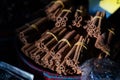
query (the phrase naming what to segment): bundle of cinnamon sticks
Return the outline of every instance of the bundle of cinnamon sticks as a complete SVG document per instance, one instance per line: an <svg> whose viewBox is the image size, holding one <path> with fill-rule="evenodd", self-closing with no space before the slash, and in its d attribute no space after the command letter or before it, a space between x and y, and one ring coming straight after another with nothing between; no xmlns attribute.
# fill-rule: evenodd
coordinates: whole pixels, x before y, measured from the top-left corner
<svg viewBox="0 0 120 80"><path fill-rule="evenodd" d="M30 58L36 63L39 65L49 69L55 71L59 74L66 75L73 75L77 74L78 75L82 74L82 73L79 67L84 61L90 58L94 57L99 56L100 53L94 54L95 50L102 53L105 53L106 56L111 55L109 54L110 50L109 45L113 35L110 33L112 32L114 33L111 29L111 31L109 29L109 32L102 31L103 26L102 23L103 19L105 19L105 13L103 12L97 12L95 16L88 15L86 11L83 6L78 7L76 10L73 10L73 7L70 7L66 9L64 9L66 3L67 3L71 0L59 0L55 2L53 2L48 6L47 6L45 11L46 11L47 16L42 18L40 18L22 27L17 30L19 39L24 43L23 47L21 49L24 54ZM51 19L52 20L54 24L51 29L48 27L52 25L47 25L48 21L49 23ZM75 14L73 16L73 19L71 19L71 14ZM108 36L103 35L106 34L108 33ZM107 41L105 44L105 40L107 39Z"/></svg>

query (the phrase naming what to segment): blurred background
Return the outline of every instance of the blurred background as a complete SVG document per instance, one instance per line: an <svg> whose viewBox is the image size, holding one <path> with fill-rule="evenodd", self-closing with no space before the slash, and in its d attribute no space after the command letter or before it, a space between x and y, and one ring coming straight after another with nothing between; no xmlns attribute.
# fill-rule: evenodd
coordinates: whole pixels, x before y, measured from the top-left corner
<svg viewBox="0 0 120 80"><path fill-rule="evenodd" d="M47 1L41 0L1 0L0 3L0 60L5 61L12 63L17 63L13 60L17 60L16 56L15 58L16 53L15 46L14 41L15 43L15 34L16 36L15 30L20 27L26 23L31 21L41 16L43 16L46 14L42 13L44 6L48 4L51 1L49 0L45 0Z"/></svg>
<svg viewBox="0 0 120 80"><path fill-rule="evenodd" d="M17 54L16 47L16 34L15 30L20 27L24 25L24 24L33 20L41 16L43 16L46 14L42 13L43 9L50 1L51 0L45 0L47 1L41 0L1 0L0 3L0 61L3 61L8 63L12 65L20 68L26 71L30 72L31 69L27 68L29 67L24 67L27 65L22 65L22 66L20 65L24 63L19 63L22 62ZM37 72L32 71L32 72L37 74Z"/></svg>
<svg viewBox="0 0 120 80"><path fill-rule="evenodd" d="M18 55L17 56L16 47L16 34L15 30L20 27L24 25L24 24L33 20L39 17L45 16L44 10L45 6L49 4L52 1L50 0L1 0L0 3L0 61L3 61L13 65L21 68L26 70L26 71L30 72L30 69L26 69L24 65L24 67L19 66L22 64ZM120 8L118 8L116 12L112 14L107 18L108 23L111 25L115 26L115 34L114 38L112 42L112 48L115 48L112 50L113 54L112 54L115 58L112 59L118 63L120 63L120 54L117 53L120 53L120 35ZM90 6L89 1L85 0L76 0L76 2L74 2L74 5L78 5L81 4L85 5L89 10ZM35 74L37 74L36 72ZM34 74L34 71L33 72Z"/></svg>

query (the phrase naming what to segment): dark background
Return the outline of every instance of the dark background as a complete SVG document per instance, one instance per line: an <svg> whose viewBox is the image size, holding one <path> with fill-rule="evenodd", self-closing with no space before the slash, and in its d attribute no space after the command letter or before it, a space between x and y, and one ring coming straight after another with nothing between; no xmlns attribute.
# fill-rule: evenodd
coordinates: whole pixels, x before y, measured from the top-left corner
<svg viewBox="0 0 120 80"><path fill-rule="evenodd" d="M16 59L16 57L13 57L16 55L15 46L15 38L16 34L15 30L20 27L24 25L24 24L33 20L37 18L37 17L44 16L43 12L42 12L45 5L47 5L50 1L51 0L46 0L46 2L41 0L1 0L0 3L0 59L1 61L5 61L7 62L9 61L10 63L14 63Z"/></svg>
<svg viewBox="0 0 120 80"><path fill-rule="evenodd" d="M43 16L45 15L43 11L44 11L44 7L50 2L52 1L50 0L1 0L0 3L0 61L3 61L13 65L24 69L30 72L29 69L26 69L26 66L22 67L19 66L22 64L20 59L16 51L16 34L15 30L20 27L24 25L24 24L33 20L37 18L38 17ZM107 19L108 23L115 26L115 36L112 42L112 48L115 48L111 50L113 51L112 55L116 58L110 58L119 63L120 63L120 54L117 53L120 53L120 22L120 7L116 12ZM76 1L75 5L78 4ZM83 4L85 4L84 2Z"/></svg>
<svg viewBox="0 0 120 80"><path fill-rule="evenodd" d="M34 74L39 75L39 76L35 76L36 79L41 80L39 79L43 76L40 77L40 73L38 73L32 70L28 66L23 63L22 62L17 53L16 48L17 45L16 40L16 29L22 26L26 23L31 21L41 16L44 16L45 14L43 12L44 7L51 1L49 0L45 0L47 1L41 0L1 0L0 3L0 61L3 61L15 66L19 67L19 68Z"/></svg>

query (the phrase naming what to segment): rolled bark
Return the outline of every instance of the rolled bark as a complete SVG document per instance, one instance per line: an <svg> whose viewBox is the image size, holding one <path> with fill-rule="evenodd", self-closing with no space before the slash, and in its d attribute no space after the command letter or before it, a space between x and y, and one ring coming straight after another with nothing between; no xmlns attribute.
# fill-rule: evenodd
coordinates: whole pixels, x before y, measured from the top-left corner
<svg viewBox="0 0 120 80"><path fill-rule="evenodd" d="M62 27L60 28L55 27L55 29L51 31L49 31L55 35L57 35L63 28ZM53 37L53 36L47 33L46 32L46 36L41 38L45 41L46 40L47 40L52 37ZM41 39L41 41L42 41L42 40ZM46 42L47 42L48 41L46 41Z"/></svg>
<svg viewBox="0 0 120 80"><path fill-rule="evenodd" d="M23 31L29 27L31 27L29 26L33 24L42 18L40 17L36 19L28 23L27 23L23 26L17 29L16 30L16 31L18 34Z"/></svg>
<svg viewBox="0 0 120 80"><path fill-rule="evenodd" d="M21 49L22 52L27 56L29 55L25 53L27 49L31 47L33 44L25 44Z"/></svg>
<svg viewBox="0 0 120 80"><path fill-rule="evenodd" d="M76 35L76 31L74 30L71 31L64 36L63 39L65 39L69 41ZM58 49L59 49L65 45L67 43L63 41L59 43Z"/></svg>
<svg viewBox="0 0 120 80"><path fill-rule="evenodd" d="M48 49L44 49L48 51L47 53L42 59L46 61L44 62L48 65L49 65L48 61L52 58L52 55L50 51L49 51L54 45L54 44L58 43L57 42L54 38L50 41L45 45L44 44L45 48L46 48ZM66 33L67 29L65 28L61 31L60 31L58 35L57 34L58 39L62 39L60 38Z"/></svg>
<svg viewBox="0 0 120 80"><path fill-rule="evenodd" d="M62 42L59 42L50 50L51 54L57 53L55 52L57 51L65 45L67 43L64 41L60 41ZM76 32L77 31L73 30L67 33L66 34L61 40L63 39L68 41L73 38L76 34ZM69 44L68 44L69 46L71 45Z"/></svg>
<svg viewBox="0 0 120 80"><path fill-rule="evenodd" d="M64 28L56 28L52 30L50 31L52 32L47 32L45 33L47 34L42 37L37 41L36 41L35 45L39 48L44 48L44 45L48 43L51 39L56 38L58 37L54 37Z"/></svg>
<svg viewBox="0 0 120 80"><path fill-rule="evenodd" d="M34 53L39 50L38 49L38 48L35 48L29 52L30 58L34 60L35 59L34 55L35 57Z"/></svg>
<svg viewBox="0 0 120 80"><path fill-rule="evenodd" d="M101 22L103 19L105 15L105 13L103 12L98 12L95 14L97 15L92 18L90 19L92 20L88 21L88 23L85 27L84 25L84 30L85 28L87 32L90 37L94 37L97 38L101 33L100 28L101 30Z"/></svg>
<svg viewBox="0 0 120 80"><path fill-rule="evenodd" d="M58 52L53 55L52 60L54 62L51 62L55 64L53 65L52 66L52 67L55 71L56 67L58 67L64 60L64 59L68 52L71 48L67 43L66 45L65 45L59 50L58 51ZM75 42L79 39L79 34L78 34L70 41L71 45L72 46L73 46Z"/></svg>
<svg viewBox="0 0 120 80"><path fill-rule="evenodd" d="M36 55L34 54L31 56L36 58L34 58L36 63L42 66L44 65L41 60L41 59L46 53L46 51L42 49L40 49L40 50L36 52Z"/></svg>
<svg viewBox="0 0 120 80"><path fill-rule="evenodd" d="M95 47L99 49L107 55L105 56L111 55L109 54L110 50L110 49L108 45L104 43L105 37L105 33L101 34L103 35L99 35L95 43Z"/></svg>
<svg viewBox="0 0 120 80"><path fill-rule="evenodd" d="M58 41L57 40L60 40L63 36L63 34L64 36L67 31L67 29L65 27L64 29L57 34L56 33L57 41L55 38L52 38L49 42L45 44L45 49L46 47L48 51L49 50L56 44L57 44Z"/></svg>
<svg viewBox="0 0 120 80"><path fill-rule="evenodd" d="M71 40L70 41L71 47L67 44L64 46L59 50L58 51L55 55L57 56L55 57L59 56L59 60L60 58L62 62L64 57L65 58L68 53L68 52L71 48L76 42L77 41L78 41L80 35L78 34ZM58 53L59 55L57 55Z"/></svg>
<svg viewBox="0 0 120 80"><path fill-rule="evenodd" d="M110 45L112 39L115 34L114 32L115 30L116 29L112 28L108 30L110 31L109 32L107 41L107 45Z"/></svg>
<svg viewBox="0 0 120 80"><path fill-rule="evenodd" d="M68 9L63 9L60 14L56 17L56 21L55 26L58 27L66 27L67 23L72 11L73 11L73 8L71 7Z"/></svg>
<svg viewBox="0 0 120 80"><path fill-rule="evenodd" d="M36 48L34 44L32 45L27 49L26 49L24 53L29 57L30 57L30 51L31 51Z"/></svg>
<svg viewBox="0 0 120 80"><path fill-rule="evenodd" d="M52 2L47 6L45 11L47 15L48 14L51 13L55 11L59 8L64 8L66 4L67 6L69 2L69 6L71 1L69 0L57 0L59 1Z"/></svg>
<svg viewBox="0 0 120 80"><path fill-rule="evenodd" d="M39 56L44 52L40 49L36 50L33 54L30 55L33 60L35 60L35 58L38 54Z"/></svg>
<svg viewBox="0 0 120 80"><path fill-rule="evenodd" d="M84 18L86 15L86 9L82 6L81 6L77 9L76 10L74 17L75 18L72 22L72 25L78 27L78 29L81 25L82 27L82 22Z"/></svg>
<svg viewBox="0 0 120 80"><path fill-rule="evenodd" d="M81 43L81 45L77 45L75 53L73 60L75 63L78 63L78 61L82 48L84 44L84 41L83 36L80 36L80 39L77 41Z"/></svg>
<svg viewBox="0 0 120 80"><path fill-rule="evenodd" d="M62 10L63 9L59 8L57 10L53 12L48 15L47 15L49 19L54 20L52 21L56 21L56 19L61 12Z"/></svg>
<svg viewBox="0 0 120 80"><path fill-rule="evenodd" d="M30 43L38 39L41 34L42 33L47 29L43 28L43 25L47 23L48 21L49 20L45 17L42 18L36 22L30 25L28 25L30 26L26 28L19 33L19 37L21 41L26 41L24 42L26 43L22 42L25 43L23 44ZM23 39L25 40L22 40Z"/></svg>

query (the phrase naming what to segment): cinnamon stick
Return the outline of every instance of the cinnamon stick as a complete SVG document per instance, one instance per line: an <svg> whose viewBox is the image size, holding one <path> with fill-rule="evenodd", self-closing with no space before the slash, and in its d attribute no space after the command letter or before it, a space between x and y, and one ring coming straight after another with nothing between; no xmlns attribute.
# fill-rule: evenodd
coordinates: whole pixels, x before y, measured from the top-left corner
<svg viewBox="0 0 120 80"><path fill-rule="evenodd" d="M67 40L68 40L68 41L73 38L76 34L76 32L77 31L73 30L69 32L62 38ZM67 43L65 42L60 42L59 46L58 47L59 49L65 45Z"/></svg>
<svg viewBox="0 0 120 80"><path fill-rule="evenodd" d="M46 11L47 14L51 13L55 11L59 8L64 8L66 4L67 5L69 2L70 4L70 0L60 0L58 1L52 2L47 6L45 11Z"/></svg>
<svg viewBox="0 0 120 80"><path fill-rule="evenodd" d="M33 24L42 18L40 17L36 19L28 23L27 23L23 26L17 29L16 30L17 33L19 33L23 31L29 27L31 27L29 26Z"/></svg>
<svg viewBox="0 0 120 80"><path fill-rule="evenodd" d="M25 44L21 49L22 52L26 54L24 55L28 56L29 55L24 52L27 52L25 51L33 45L34 44Z"/></svg>
<svg viewBox="0 0 120 80"><path fill-rule="evenodd" d="M49 41L56 36L55 35L57 35L62 30L62 28L55 28L54 30L52 30L53 32L49 32L49 34L47 34L45 36L38 40L35 44L38 48L44 48L44 46ZM52 35L51 34L52 34ZM54 36L53 36L54 35Z"/></svg>
<svg viewBox="0 0 120 80"><path fill-rule="evenodd" d="M44 17L42 18L33 24L32 24L27 28L23 30L19 33L19 37L21 41L25 41L22 43L30 43L36 40L36 38L37 40L39 36L37 36L41 34L39 33L41 33L46 29L42 28L43 26L42 25L48 21L46 17Z"/></svg>
<svg viewBox="0 0 120 80"><path fill-rule="evenodd" d="M94 37L97 38L101 33L100 28L101 30L101 22L104 17L105 13L103 12L97 12L96 15L97 16L95 16L89 21L88 22L88 23L85 27L84 25L84 30L85 28L87 32L90 37Z"/></svg>

